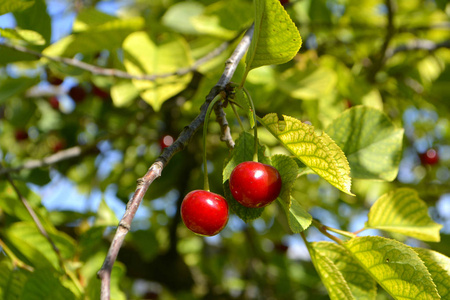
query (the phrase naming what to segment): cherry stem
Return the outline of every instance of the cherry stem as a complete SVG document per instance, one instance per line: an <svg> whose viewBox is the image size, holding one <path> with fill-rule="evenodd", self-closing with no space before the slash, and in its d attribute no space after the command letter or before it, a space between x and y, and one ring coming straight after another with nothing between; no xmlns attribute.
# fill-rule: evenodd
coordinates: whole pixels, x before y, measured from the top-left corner
<svg viewBox="0 0 450 300"><path fill-rule="evenodd" d="M222 95L218 94L211 102L209 105L206 113L204 122L203 127L203 148L204 152L203 155L204 175L204 190L206 191L210 191L209 188L208 172L207 168L207 164L206 153L207 153L206 148L206 142L207 132L209 120L210 115L213 108L218 101L222 99Z"/></svg>
<svg viewBox="0 0 450 300"><path fill-rule="evenodd" d="M329 233L327 230L326 226L317 221L313 220L313 222L312 224L323 234L329 238L337 243L337 244L342 245L343 243L343 241L335 236Z"/></svg>
<svg viewBox="0 0 450 300"><path fill-rule="evenodd" d="M364 227L354 232L353 233L355 236L368 228Z"/></svg>
<svg viewBox="0 0 450 300"><path fill-rule="evenodd" d="M325 230L333 232L349 238L354 238L358 236L354 233L338 229L327 226L314 219L313 220L314 226L319 226L323 228Z"/></svg>
<svg viewBox="0 0 450 300"><path fill-rule="evenodd" d="M231 107L236 117L242 131L245 131L245 129L238 113L233 103L230 102Z"/></svg>
<svg viewBox="0 0 450 300"><path fill-rule="evenodd" d="M243 90L247 96L249 100L253 117L254 124L253 129L254 127L254 150L253 161L258 162L258 146L257 127L257 118L255 110L255 107L251 96L247 89L244 87L242 87Z"/></svg>

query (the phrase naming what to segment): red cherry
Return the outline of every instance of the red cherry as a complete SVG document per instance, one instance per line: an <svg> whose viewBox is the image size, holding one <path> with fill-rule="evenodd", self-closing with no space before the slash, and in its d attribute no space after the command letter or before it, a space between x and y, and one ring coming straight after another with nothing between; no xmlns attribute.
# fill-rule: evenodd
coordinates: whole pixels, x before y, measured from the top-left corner
<svg viewBox="0 0 450 300"><path fill-rule="evenodd" d="M280 0L280 3L284 6L288 4L289 4L289 0Z"/></svg>
<svg viewBox="0 0 450 300"><path fill-rule="evenodd" d="M212 236L217 234L226 226L228 219L228 204L222 196L214 193L202 190L194 190L186 195L181 205L181 216L183 221L187 228L197 234L207 236Z"/></svg>
<svg viewBox="0 0 450 300"><path fill-rule="evenodd" d="M419 154L420 159L422 164L425 165L434 165L438 163L439 162L439 158L438 154L436 150L431 148L432 149L429 149L424 153Z"/></svg>
<svg viewBox="0 0 450 300"><path fill-rule="evenodd" d="M28 139L28 134L26 130L22 129L17 129L15 132L15 139L18 141L23 141L27 139Z"/></svg>
<svg viewBox="0 0 450 300"><path fill-rule="evenodd" d="M46 71L47 75L47 80L51 85L58 86L62 84L64 80L55 75L54 73L47 69Z"/></svg>
<svg viewBox="0 0 450 300"><path fill-rule="evenodd" d="M106 99L110 97L109 93L101 89L95 85L93 85L92 92L95 95L102 99Z"/></svg>
<svg viewBox="0 0 450 300"><path fill-rule="evenodd" d="M56 110L60 109L59 108L59 102L57 97L56 96L52 96L49 98L49 102L52 108Z"/></svg>
<svg viewBox="0 0 450 300"><path fill-rule="evenodd" d="M233 197L241 204L247 207L252 208L264 207L274 201L278 196L281 190L282 184L281 177L278 171L272 166L260 163L258 162L249 161L241 163L235 167L230 176L229 185Z"/></svg>
<svg viewBox="0 0 450 300"><path fill-rule="evenodd" d="M86 91L80 86L73 86L69 91L69 95L74 101L78 103L83 101L86 97Z"/></svg>
<svg viewBox="0 0 450 300"><path fill-rule="evenodd" d="M60 151L65 148L65 143L61 140L57 140L51 147L53 153L55 153Z"/></svg>
<svg viewBox="0 0 450 300"><path fill-rule="evenodd" d="M166 135L162 137L159 142L160 142L160 144L161 150L162 150L172 145L174 141L174 138L170 135Z"/></svg>

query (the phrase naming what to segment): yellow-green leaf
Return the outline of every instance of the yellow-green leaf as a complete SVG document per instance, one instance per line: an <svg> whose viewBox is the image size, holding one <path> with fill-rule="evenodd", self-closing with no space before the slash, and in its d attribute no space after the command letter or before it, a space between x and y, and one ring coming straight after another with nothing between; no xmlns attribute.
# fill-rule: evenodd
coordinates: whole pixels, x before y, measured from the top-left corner
<svg viewBox="0 0 450 300"><path fill-rule="evenodd" d="M315 248L312 244L308 249L313 263L322 280L323 283L327 289L331 300L346 300L355 299L351 292L350 288L347 282L341 272L338 268L333 262L330 258L318 251L317 252Z"/></svg>
<svg viewBox="0 0 450 300"><path fill-rule="evenodd" d="M192 17L189 20L197 33L209 35L224 39L230 39L234 37L243 29L249 26L252 20L252 9L251 4L245 1L237 0L232 0L230 1L219 1L208 6L204 9L203 13Z"/></svg>
<svg viewBox="0 0 450 300"><path fill-rule="evenodd" d="M153 75L171 73L191 65L192 61L187 43L181 36L174 34L166 34L160 37L157 41L153 39L145 32L135 32L127 37L123 44L124 52L124 63L128 72L134 75L150 74ZM141 80L133 80L133 84L141 91L141 97L152 106L155 111L159 110L163 102L185 89L192 77L192 73L184 76L172 76L160 78L153 82Z"/></svg>
<svg viewBox="0 0 450 300"><path fill-rule="evenodd" d="M376 298L376 281L364 270L344 247L331 242L316 242L312 243L312 247L323 256L329 258L332 262L342 274L348 285L354 297L359 300L372 300Z"/></svg>
<svg viewBox="0 0 450 300"><path fill-rule="evenodd" d="M286 148L307 166L331 184L347 194L353 195L350 190L351 186L350 169L346 158L344 154L337 144L324 132L320 136L315 132L313 126L302 123L301 121L289 116L283 116L284 120L279 120L277 115L273 113L265 116L261 122Z"/></svg>
<svg viewBox="0 0 450 300"><path fill-rule="evenodd" d="M393 124L383 112L373 108L364 106L355 106L341 114L338 118L334 120L326 130L330 137L339 145L346 155L350 164L352 177L364 179L379 179L391 181L396 178L401 157L403 134L403 129L395 128Z"/></svg>
<svg viewBox="0 0 450 300"><path fill-rule="evenodd" d="M280 64L285 63L292 59L297 53L302 43L300 35L295 25L281 4L279 0L255 0L255 24L253 38L246 57L247 70L246 73L252 69L265 65Z"/></svg>
<svg viewBox="0 0 450 300"><path fill-rule="evenodd" d="M428 213L428 208L424 201L420 199L416 191L408 188L401 188L383 195L372 206L368 215L368 220L366 224L366 228L374 228L402 234L426 241L439 242L440 238L439 232L443 225L435 223L430 217Z"/></svg>
<svg viewBox="0 0 450 300"><path fill-rule="evenodd" d="M111 87L111 97L113 102L115 106L120 107L126 106L139 96L139 92L135 86L133 85L131 81L127 80L122 80L124 81L119 81Z"/></svg>
<svg viewBox="0 0 450 300"><path fill-rule="evenodd" d="M25 1L11 0L3 0L1 1L0 2L0 15L11 12L20 11L24 10L32 6L35 2L36 1L29 1L23 0Z"/></svg>
<svg viewBox="0 0 450 300"><path fill-rule="evenodd" d="M321 66L320 68L303 70L302 71L292 68L281 74L277 83L280 89L294 98L304 100L315 100L331 92L335 88L338 78L338 77L335 71Z"/></svg>
<svg viewBox="0 0 450 300"><path fill-rule="evenodd" d="M429 272L423 262L412 248L395 240L375 236L362 237L354 238L344 243L344 247L351 252L356 260L378 283L383 288L395 299L412 299L416 300L429 299L440 299L438 292Z"/></svg>
<svg viewBox="0 0 450 300"><path fill-rule="evenodd" d="M45 44L45 40L42 36L42 35L37 32L32 30L16 29L6 28L4 29L0 28L0 36L10 39L15 40L21 40L26 42L31 45L43 45Z"/></svg>
<svg viewBox="0 0 450 300"><path fill-rule="evenodd" d="M444 255L439 253L432 250L420 248L414 248L414 249L425 264L429 271L440 295L442 299L450 299L450 258Z"/></svg>

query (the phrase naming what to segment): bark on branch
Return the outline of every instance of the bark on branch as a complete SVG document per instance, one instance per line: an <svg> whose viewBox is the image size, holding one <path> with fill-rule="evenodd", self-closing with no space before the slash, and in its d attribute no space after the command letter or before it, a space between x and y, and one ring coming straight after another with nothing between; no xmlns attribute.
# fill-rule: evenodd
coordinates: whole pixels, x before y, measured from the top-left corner
<svg viewBox="0 0 450 300"><path fill-rule="evenodd" d="M131 227L131 223L142 200L149 187L155 179L161 176L161 172L175 154L186 147L194 135L203 124L208 106L215 97L224 90L226 86L230 81L236 69L239 62L246 52L250 44L253 33L253 25L245 34L226 63L222 76L206 97L205 103L201 106L199 115L182 131L175 142L169 147L165 149L161 155L152 165L144 176L138 180L137 188L128 203L125 213L120 222L112 241L108 252L102 267L98 272L98 276L101 280L101 300L110 300L110 281L112 268L125 237Z"/></svg>

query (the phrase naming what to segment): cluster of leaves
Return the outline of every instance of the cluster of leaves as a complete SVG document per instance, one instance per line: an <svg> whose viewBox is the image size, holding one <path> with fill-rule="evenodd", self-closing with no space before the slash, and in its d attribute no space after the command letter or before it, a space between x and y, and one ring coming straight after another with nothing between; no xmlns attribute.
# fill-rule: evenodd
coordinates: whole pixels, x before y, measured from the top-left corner
<svg viewBox="0 0 450 300"><path fill-rule="evenodd" d="M52 20L44 0L25 1L5 0L0 4L0 14L13 13L17 28L0 28L0 34L10 45L25 46L46 56L0 46L0 140L3 168L19 166L31 158L41 160L55 152L54 145L61 141L66 149L81 148L80 157L55 164L52 169L76 184L78 194L117 189L116 198L126 202L137 180L160 153L158 138L168 134L176 135L195 116L205 96L223 72L223 65L243 31L254 22L255 30L245 61L240 63L233 79L237 84L235 101L241 107L249 128L258 126L258 160L277 167L284 182L278 203L262 209L248 209L235 202L228 188L229 174L238 163L253 159L254 135L240 131L235 118L230 124L237 144L230 154L218 140L219 128L211 126L207 152L212 164L211 191L223 191L233 211L229 225L216 241L191 235L180 223L178 208L184 193L201 185L201 145L196 139L165 168L161 178L151 186L144 205L150 208L149 220L135 221L112 272L111 293L114 299L139 296L152 299L232 298L255 299L263 295L278 299L327 298L323 285L332 299L374 299L385 295L381 288L395 298L446 299L450 284L450 258L428 248L450 255L449 248L424 242L439 242L441 226L428 215L428 205L433 206L438 197L448 191L448 160L444 158L439 166L414 166L414 189L397 179L402 156L416 157L424 139L429 147L448 147L450 131L445 117L449 107L444 95L449 95L448 79L450 60L448 49L403 51L421 39L435 45L450 39L450 32L438 25L449 21L446 2L346 1L311 0L294 2L285 9L276 0L246 1L159 1L137 2L123 9L121 17L111 16L92 6L79 9L70 34L52 43ZM0 245L6 255L0 259L0 296L6 299L99 299L100 288L96 273L103 262L112 232L106 227L118 225L117 218L103 199L96 212L48 211L29 187L50 184L50 170L46 167L26 169L10 174L23 197L29 201L60 254L39 231L10 182L0 182ZM363 229L378 229L389 238L379 236L361 237L346 231L326 226L331 219L346 230L354 217L363 214L367 220ZM302 235L312 261L295 262L286 255L286 239L295 237L291 233ZM405 112L435 110L438 117L418 121L409 128ZM76 57L99 68L89 71L51 59ZM81 103L67 97L71 81L88 93ZM50 82L49 73L64 79L62 87L51 85L50 92L42 93L41 82ZM133 78L106 77L95 72L103 68L127 73ZM196 64L225 41L229 41L227 49L202 64ZM315 237L311 224L335 242L307 242ZM122 158L105 172L100 170L114 151ZM58 95L61 106L55 109L47 95ZM405 245L406 237L412 237L421 248ZM94 93L98 86L110 93L106 98ZM315 213L318 206L327 210L331 218ZM137 278L147 280L143 290L139 290ZM255 117L250 95L262 118ZM60 202L68 201L66 193L57 196ZM159 75L153 80L142 80L145 75ZM332 235L333 231L344 236L344 241ZM301 41L298 26L305 46L298 53ZM28 134L18 139L18 129Z"/></svg>

